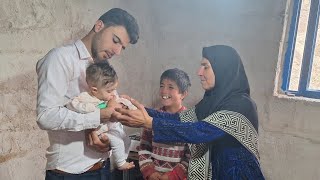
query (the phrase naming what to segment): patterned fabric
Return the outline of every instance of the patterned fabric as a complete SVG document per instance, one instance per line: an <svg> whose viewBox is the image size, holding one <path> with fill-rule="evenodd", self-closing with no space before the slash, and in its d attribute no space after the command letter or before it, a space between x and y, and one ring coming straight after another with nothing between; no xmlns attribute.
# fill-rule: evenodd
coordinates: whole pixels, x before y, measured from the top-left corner
<svg viewBox="0 0 320 180"><path fill-rule="evenodd" d="M223 130L234 137L245 147L252 153L254 154L257 159L259 159L258 146L258 133L248 119L244 116L236 112L229 111L225 110L223 110L215 113L214 113L203 120L204 121L209 123Z"/></svg>
<svg viewBox="0 0 320 180"><path fill-rule="evenodd" d="M180 142L196 144L205 143L209 145L210 157L205 159L211 162L212 166L212 179L216 180L241 180L245 179L250 180L263 180L264 178L258 161L253 154L238 141L235 138L224 131L204 121L200 120L196 122L180 122L179 114L171 114L162 112L158 112L154 110L147 109L148 114L153 117L153 138L154 142L162 143L175 142ZM196 177L193 179L201 179ZM204 169L204 166L200 167ZM189 168L190 170L190 163Z"/></svg>
<svg viewBox="0 0 320 180"><path fill-rule="evenodd" d="M258 148L258 134L255 129L250 122L246 117L238 113L230 111L221 111L214 113L203 120L202 120L219 128L236 138L239 142L259 159ZM212 177L211 171L212 166L207 164L209 156L207 155L209 151L206 144L200 143L202 144L189 144L191 153L191 158L189 163L188 178L191 179L211 179ZM193 122L198 121L195 112L195 108L193 107L187 111L180 113L180 118L182 122Z"/></svg>
<svg viewBox="0 0 320 180"><path fill-rule="evenodd" d="M189 161L188 178L189 179L199 179L203 180L208 179L208 180L212 179L212 169L210 161L210 152L207 145L205 143L201 143L199 144L188 144L190 149L191 156ZM198 121L196 116L195 109L194 107L186 111L180 113L180 118L182 122L194 122Z"/></svg>
<svg viewBox="0 0 320 180"><path fill-rule="evenodd" d="M139 161L140 171L142 172L144 179L148 179L149 176L155 172L160 172L167 173L170 179L185 179L186 177L188 165L188 158L190 157L190 153L187 144L183 143L159 143L153 142L153 137L151 129L143 129L140 143L139 156ZM183 106L178 112L182 111L187 108ZM165 109L159 109L159 111L163 111Z"/></svg>

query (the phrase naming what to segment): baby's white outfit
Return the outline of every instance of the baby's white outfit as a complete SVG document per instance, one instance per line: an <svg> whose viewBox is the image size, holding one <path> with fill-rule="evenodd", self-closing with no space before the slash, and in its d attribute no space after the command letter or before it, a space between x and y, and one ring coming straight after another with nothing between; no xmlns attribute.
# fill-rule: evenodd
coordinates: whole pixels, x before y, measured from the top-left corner
<svg viewBox="0 0 320 180"><path fill-rule="evenodd" d="M113 157L117 167L121 166L125 163L128 156L131 141L124 131L122 123L116 122L112 122L108 121L107 123L99 125L98 130L98 135L102 134L102 133L106 134L110 141L111 148ZM92 96L87 92L82 92L80 95L74 98L66 104L66 107L71 110L81 113L88 113L93 112L99 109L98 105L104 102L93 96ZM117 96L117 102L122 103L130 109L137 109L129 100Z"/></svg>

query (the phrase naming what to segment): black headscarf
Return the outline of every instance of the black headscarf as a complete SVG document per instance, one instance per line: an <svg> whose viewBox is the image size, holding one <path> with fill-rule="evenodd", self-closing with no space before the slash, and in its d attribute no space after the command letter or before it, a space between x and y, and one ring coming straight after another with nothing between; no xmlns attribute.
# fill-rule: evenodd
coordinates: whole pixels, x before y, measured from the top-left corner
<svg viewBox="0 0 320 180"><path fill-rule="evenodd" d="M214 88L206 91L203 98L196 106L196 112L198 119L203 119L215 112L222 110L227 110L237 112L243 115L250 121L258 132L258 119L257 115L256 106L252 99L250 97L250 90L249 85L245 71L239 55L236 50L231 47L223 45L214 45L216 46L207 47L203 48L202 55L204 58L208 59L211 64L213 70L215 75L215 84Z"/></svg>

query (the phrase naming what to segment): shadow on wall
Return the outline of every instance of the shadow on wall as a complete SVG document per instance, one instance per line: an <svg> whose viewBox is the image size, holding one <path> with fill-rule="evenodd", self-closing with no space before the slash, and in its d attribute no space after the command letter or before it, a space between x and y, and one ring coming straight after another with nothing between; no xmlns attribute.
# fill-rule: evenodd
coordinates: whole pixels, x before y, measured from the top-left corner
<svg viewBox="0 0 320 180"><path fill-rule="evenodd" d="M25 126L29 126L30 122L27 122L27 124L23 124L22 118L24 119L28 117L35 117L36 104L37 82L36 72L29 72L13 77L9 78L6 80L0 83L0 90L1 94L0 96L2 100L0 106L0 111L2 114L1 118L1 122L9 122L13 123L17 121L19 126L14 126L14 129L10 128L10 126L0 126L3 127L8 127L4 129L1 128L0 132L8 130L9 131L21 130L25 130ZM22 129L15 129L17 128L24 128Z"/></svg>
<svg viewBox="0 0 320 180"><path fill-rule="evenodd" d="M1 143L3 147L0 150L0 163L2 163L16 157L21 157L26 155L28 151L32 151L33 148L38 148L34 146L42 146L40 142L28 142L30 137L33 133L32 132L39 130L39 129L36 123L36 103L37 81L36 73L31 71L31 72L24 73L19 75L0 82L0 120L1 124L0 129L0 137ZM45 137L38 137L41 138L47 138Z"/></svg>
<svg viewBox="0 0 320 180"><path fill-rule="evenodd" d="M10 160L11 159L12 159L25 156L27 153L27 151L20 151L22 152L11 153L3 155L0 155L0 163L3 163Z"/></svg>

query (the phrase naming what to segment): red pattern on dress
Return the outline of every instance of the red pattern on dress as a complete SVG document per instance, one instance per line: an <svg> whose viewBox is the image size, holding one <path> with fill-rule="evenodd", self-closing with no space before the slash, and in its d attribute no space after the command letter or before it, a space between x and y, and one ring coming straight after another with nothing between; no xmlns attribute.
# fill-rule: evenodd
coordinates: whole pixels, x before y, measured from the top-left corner
<svg viewBox="0 0 320 180"><path fill-rule="evenodd" d="M153 143L152 138L153 140L152 131L149 129L143 129L139 150L139 162L140 170L145 180L147 180L150 175L157 171L162 173L166 173L170 180L173 179L173 180L186 179L187 175L187 171L190 154L187 144L183 143L171 143L169 144ZM175 158L180 160L178 163L174 162L172 158ZM183 106L178 112L185 110L187 108ZM160 111L164 111L164 108L160 108L159 112ZM172 148L179 149L181 150L172 150Z"/></svg>

